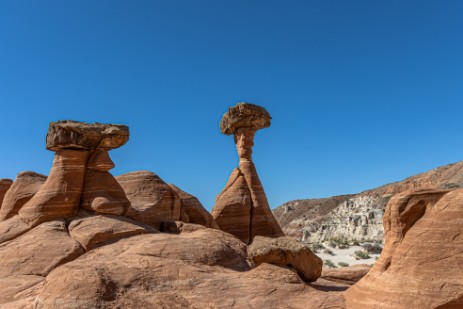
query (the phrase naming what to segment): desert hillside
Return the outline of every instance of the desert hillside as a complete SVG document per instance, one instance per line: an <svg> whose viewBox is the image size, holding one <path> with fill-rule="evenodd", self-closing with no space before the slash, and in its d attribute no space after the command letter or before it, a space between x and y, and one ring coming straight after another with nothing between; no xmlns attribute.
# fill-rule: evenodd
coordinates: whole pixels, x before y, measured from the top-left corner
<svg viewBox="0 0 463 309"><path fill-rule="evenodd" d="M274 215L287 235L294 236L308 243L320 242L335 239L344 238L349 241L372 241L381 242L384 235L382 221L385 207L391 196L403 191L429 188L454 189L463 187L463 161L439 167L407 178L401 181L392 183L356 194L336 196L328 198L295 200L287 202L273 210Z"/></svg>

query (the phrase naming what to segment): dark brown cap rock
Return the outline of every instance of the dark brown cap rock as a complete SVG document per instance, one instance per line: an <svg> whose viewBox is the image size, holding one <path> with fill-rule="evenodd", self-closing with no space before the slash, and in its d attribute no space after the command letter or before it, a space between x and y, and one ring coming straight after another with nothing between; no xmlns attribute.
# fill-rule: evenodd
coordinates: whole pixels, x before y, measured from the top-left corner
<svg viewBox="0 0 463 309"><path fill-rule="evenodd" d="M253 104L242 102L234 106L229 108L229 111L223 115L220 124L220 129L223 134L229 135L234 134L237 128L244 127L251 127L257 130L264 128L269 127L271 119L270 114L262 107Z"/></svg>
<svg viewBox="0 0 463 309"><path fill-rule="evenodd" d="M129 138L129 130L128 126L111 124L89 123L66 120L66 121L51 122L49 128L46 139L46 148L53 151L56 151L60 149L79 149L88 150L100 148L107 150L115 149L125 144Z"/></svg>

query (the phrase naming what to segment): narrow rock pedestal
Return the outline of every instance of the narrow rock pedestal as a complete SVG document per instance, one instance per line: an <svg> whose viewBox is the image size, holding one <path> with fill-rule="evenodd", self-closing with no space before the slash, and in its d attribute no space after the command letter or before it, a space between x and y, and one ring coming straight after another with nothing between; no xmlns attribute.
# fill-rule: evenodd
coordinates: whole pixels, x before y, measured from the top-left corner
<svg viewBox="0 0 463 309"><path fill-rule="evenodd" d="M224 114L220 124L221 133L228 135L233 134L239 158L239 167L233 171L224 189L218 196L212 212L213 217L221 230L233 234L244 242L250 244L255 236L279 237L284 235L278 223L271 212L265 193L252 160L252 151L254 136L257 130L270 126L270 115L264 108L248 103L239 103L235 106L230 108L228 112Z"/></svg>

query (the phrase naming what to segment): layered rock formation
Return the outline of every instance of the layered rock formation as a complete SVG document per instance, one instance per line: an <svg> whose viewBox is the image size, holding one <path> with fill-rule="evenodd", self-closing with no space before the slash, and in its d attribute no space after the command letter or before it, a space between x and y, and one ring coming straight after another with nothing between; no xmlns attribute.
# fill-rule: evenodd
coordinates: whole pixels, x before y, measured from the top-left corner
<svg viewBox="0 0 463 309"><path fill-rule="evenodd" d="M41 174L33 172L28 171L19 173L11 186L6 193L2 204L0 210L0 221L5 220L18 214L18 212L22 207L27 202L34 196L43 184L47 177Z"/></svg>
<svg viewBox="0 0 463 309"><path fill-rule="evenodd" d="M274 306L279 307L304 308L341 307L345 304L340 291L348 286L321 280L307 285L301 278L314 281L319 274L320 266L316 257L306 248L290 238L281 249L288 253L288 260L276 260L274 255L279 246L270 239L269 251L256 250L254 255L248 256L246 244L234 236L218 229L212 217L195 197L172 185L168 185L153 173L145 171L130 173L114 178L109 172L114 166L107 151L122 145L128 138L128 129L124 126L67 122L51 123L46 146L56 152L49 178L29 173L20 174L7 193L12 196L7 205L7 215L0 225L0 308L217 308L230 307L249 308ZM261 202L263 192L253 188L256 201ZM28 183L22 181L28 177L35 180ZM161 233L154 227L159 227L169 233ZM249 199L255 204L248 188Z"/></svg>
<svg viewBox="0 0 463 309"><path fill-rule="evenodd" d="M259 265L265 263L288 266L294 268L300 275L302 279L310 282L315 281L321 276L323 261L317 256L306 246L289 237L267 238L269 237L256 236L253 241L253 242L248 248L248 254L249 258L255 265Z"/></svg>
<svg viewBox="0 0 463 309"><path fill-rule="evenodd" d="M247 244L251 243L253 238L258 235L273 237L279 237L284 235L278 223L271 212L267 199L252 159L253 140L256 131L263 128L269 127L271 118L269 114L264 108L248 103L239 103L224 114L220 124L221 133L228 135L233 134L239 158L239 167L233 171L224 189L217 197L216 202L212 211L212 215L220 229L234 235Z"/></svg>
<svg viewBox="0 0 463 309"><path fill-rule="evenodd" d="M361 280L347 291L346 296L348 308L463 308L463 267L463 189L453 191L443 190L428 190L408 191L395 195L388 204L384 217L385 243L384 249L379 259L368 274Z"/></svg>
<svg viewBox="0 0 463 309"><path fill-rule="evenodd" d="M216 223L212 216L204 207L196 197L182 190L176 186L172 184L168 184L171 189L176 193L180 200L181 206L181 218L183 222L188 223L196 224L211 228L218 228Z"/></svg>
<svg viewBox="0 0 463 309"><path fill-rule="evenodd" d="M252 230L254 208L267 205L262 188L257 188L257 175L250 165L242 164L222 196L225 201L236 201L235 208L228 206L219 209L230 211L229 218L233 218L233 208L237 211L236 218L243 218L239 204L233 193L239 192L250 205L247 234L253 237L253 243L249 246L233 235L218 229L211 229L214 223L197 199L173 185L168 185L152 172L139 172L123 175L116 180L108 171L114 166L107 152L128 140L128 131L122 126L61 122L51 125L47 146L57 152L50 175L34 194L18 181L16 190L12 184L6 194L28 192L29 200L21 207L14 206L7 209L19 209L18 213L0 222L0 308L7 308L248 308L461 308L463 304L463 278L461 274L463 255L463 190L425 190L400 193L390 200L384 216L386 243L380 259L364 278L355 284L367 271L368 267L354 267L321 272L321 260L306 247L291 237L274 237L279 234L260 221L261 229ZM241 154L250 163L250 147L243 147ZM169 233L160 233L153 225L162 227ZM265 219L266 211L257 211L258 215ZM271 237L262 237L258 233L268 233Z"/></svg>
<svg viewBox="0 0 463 309"><path fill-rule="evenodd" d="M159 176L152 172L148 171L135 171L115 177L123 189L127 197L130 201L130 205L127 211L126 216L132 219L160 229L163 222L183 221L189 223L200 224L209 227L217 227L212 217L202 205L197 198L183 191L174 185L165 183Z"/></svg>
<svg viewBox="0 0 463 309"><path fill-rule="evenodd" d="M382 242L384 235L382 223L382 218L387 202L392 196L405 190L413 190L430 188L441 189L457 189L463 187L463 161L437 168L408 178L402 181L385 185L376 189L368 190L358 194L338 196L324 199L298 200L288 202L274 209L274 214L286 234L293 236L308 243L326 241L334 238L338 239L343 238L349 241L369 241Z"/></svg>
<svg viewBox="0 0 463 309"><path fill-rule="evenodd" d="M327 280L345 284L352 285L354 284L364 277L371 269L371 265L361 264L357 264L359 265L354 265L346 267L338 268L324 268L322 271L321 278Z"/></svg>
<svg viewBox="0 0 463 309"><path fill-rule="evenodd" d="M312 285L305 284L296 273L288 269L268 264L263 264L251 270L246 258L246 245L231 235L215 229L203 229L190 233L177 235L165 234L154 234L131 237L93 251L78 259L56 269L48 275L45 283L40 286L36 302L37 308L231 308L343 308L344 301L340 292L346 286L334 284L328 285L323 281ZM24 300L32 303L34 298Z"/></svg>

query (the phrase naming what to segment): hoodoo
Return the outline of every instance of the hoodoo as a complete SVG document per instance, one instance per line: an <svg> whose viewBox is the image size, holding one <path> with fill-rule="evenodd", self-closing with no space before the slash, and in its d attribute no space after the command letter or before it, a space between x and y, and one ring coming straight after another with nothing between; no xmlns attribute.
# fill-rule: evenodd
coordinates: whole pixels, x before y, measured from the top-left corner
<svg viewBox="0 0 463 309"><path fill-rule="evenodd" d="M284 235L278 223L271 212L265 193L252 160L252 151L254 136L256 131L270 126L271 117L264 108L250 103L239 103L224 114L220 124L220 131L226 135L233 135L239 158L239 168L234 169L224 189L217 197L213 210L212 215L220 229L234 235L249 245L255 236L279 237Z"/></svg>

